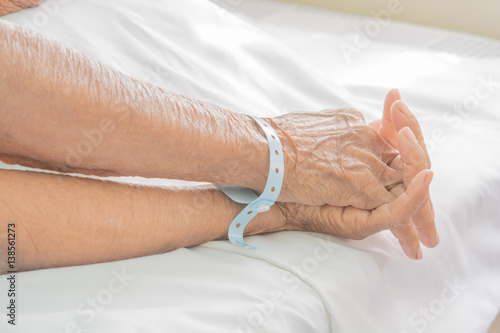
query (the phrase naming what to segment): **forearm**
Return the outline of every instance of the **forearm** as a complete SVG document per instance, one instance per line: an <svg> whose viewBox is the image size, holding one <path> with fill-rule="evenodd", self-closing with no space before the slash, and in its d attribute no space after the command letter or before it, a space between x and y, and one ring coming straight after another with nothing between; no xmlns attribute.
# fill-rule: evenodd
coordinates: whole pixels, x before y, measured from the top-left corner
<svg viewBox="0 0 500 333"><path fill-rule="evenodd" d="M18 11L24 8L35 6L42 2L42 0L0 0L0 16L3 15Z"/></svg>
<svg viewBox="0 0 500 333"><path fill-rule="evenodd" d="M267 141L252 120L247 117L213 105L166 92L159 88L143 83L100 64L79 53L37 34L26 34L16 26L0 22L0 65L2 72L0 79L0 152L7 161L53 169L66 172L75 171L105 175L137 175L147 177L162 177L227 184L233 183L258 189L263 187L267 178L268 162Z"/></svg>
<svg viewBox="0 0 500 333"><path fill-rule="evenodd" d="M147 187L90 179L41 173L0 170L0 248L6 248L8 223L14 223L16 227L17 261L17 270L26 270L111 261L167 252L182 247L194 246L214 239L225 239L230 222L244 206L233 202L220 192L210 187L188 189ZM277 231L284 229L284 218L276 206L270 211L257 216L246 228L245 234L254 234ZM0 273L6 273L6 251L0 251Z"/></svg>

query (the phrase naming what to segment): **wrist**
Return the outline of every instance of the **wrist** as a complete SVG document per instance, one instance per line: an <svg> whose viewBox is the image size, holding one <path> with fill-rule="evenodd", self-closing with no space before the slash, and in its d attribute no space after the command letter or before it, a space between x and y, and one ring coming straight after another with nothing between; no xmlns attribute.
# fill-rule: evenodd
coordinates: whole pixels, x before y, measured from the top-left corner
<svg viewBox="0 0 500 333"><path fill-rule="evenodd" d="M276 204L271 207L269 211L262 213L257 214L250 222L245 229L244 236L254 235L287 230L287 223L286 218L279 206ZM232 206L231 213L232 217L231 221L247 206L243 204L236 203L229 199ZM227 239L227 232L225 235L225 239Z"/></svg>
<svg viewBox="0 0 500 333"><path fill-rule="evenodd" d="M294 140L283 128L284 123L278 118L264 118L265 121L274 129L277 134L282 146L284 161L284 177L282 186L280 194L278 201L294 201L292 190L287 184L291 184L291 180L294 176L294 171L297 165L297 158L298 152L297 147Z"/></svg>
<svg viewBox="0 0 500 333"><path fill-rule="evenodd" d="M233 182L228 182L230 183L249 188L257 192L263 192L268 178L270 158L269 157L269 144L263 131L257 123L253 119L246 115L238 114L237 118L242 130L241 139L235 142L234 152L235 158L229 172L233 174Z"/></svg>
<svg viewBox="0 0 500 333"><path fill-rule="evenodd" d="M258 192L262 192L267 182L269 175L269 144L263 131L257 123L250 117L244 116L245 127L252 138L248 145L239 150L238 155L238 165L243 166L238 170L247 170L240 174L238 180L235 184L252 189ZM272 118L263 118L275 131L281 143L284 157L284 178L279 201L284 201L291 200L290 191L287 187L288 179L292 178L292 173L296 166L296 159L297 151L294 140Z"/></svg>

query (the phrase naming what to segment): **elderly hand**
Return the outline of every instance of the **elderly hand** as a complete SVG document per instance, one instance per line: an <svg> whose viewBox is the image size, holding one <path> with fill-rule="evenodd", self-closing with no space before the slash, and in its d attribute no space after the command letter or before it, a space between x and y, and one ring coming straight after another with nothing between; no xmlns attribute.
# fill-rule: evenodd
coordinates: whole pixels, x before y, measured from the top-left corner
<svg viewBox="0 0 500 333"><path fill-rule="evenodd" d="M22 9L39 5L44 0L0 0L0 16L4 15L21 10Z"/></svg>
<svg viewBox="0 0 500 333"><path fill-rule="evenodd" d="M426 170L419 173L412 181L405 192L392 202L378 207L374 210L370 211L355 208L351 206L347 207L338 207L326 205L322 206L310 206L291 203L278 203L286 220L286 230L310 231L331 234L346 238L359 240L383 230L404 228L410 225L412 217L425 203L429 196L429 186L433 176L432 171ZM404 252L410 259L422 259L422 252L419 246L415 252L410 252L403 247Z"/></svg>
<svg viewBox="0 0 500 333"><path fill-rule="evenodd" d="M317 207L291 203L283 203L279 205L288 222L288 227L292 230L302 230L322 232L335 234L347 238L360 239L385 229L389 229L396 237L407 256L414 259L422 259L422 252L420 245L420 241L428 247L433 247L440 243L434 220L435 215L428 191L429 184L432 178L432 172L428 169L431 165L429 157L417 119L403 102L397 90L391 90L387 95L384 106L383 119L369 124L377 133L395 149L399 149L401 154L391 160L387 159L390 170L395 170L403 175L403 182L387 188L392 196L392 201L372 210L365 210L354 207L338 207L327 205Z"/></svg>
<svg viewBox="0 0 500 333"><path fill-rule="evenodd" d="M429 200L429 186L433 177L432 171L424 169L414 176L407 185L394 201L380 206L373 210L365 210L352 207L339 207L327 205L319 206L311 206L292 203L277 203L285 217L287 230L312 231L337 235L341 237L359 240L383 230L390 229L399 240L401 246L408 257L414 259L421 259L423 255L417 234L411 232L413 227L412 220L417 221L421 210L425 208ZM411 162L416 158L426 158L423 149L415 150L416 139L410 135L411 131L405 127L397 135L397 143L401 150L401 159L405 172L409 169L416 170ZM436 230L432 220L431 224L421 225L420 231L425 234L430 234Z"/></svg>
<svg viewBox="0 0 500 333"><path fill-rule="evenodd" d="M292 113L270 119L283 144L285 156L285 178L279 201L294 202L311 205L352 206L363 209L371 209L394 200L394 195L389 192L390 189L403 182L402 172L390 166L391 162L399 155L398 151L386 142L376 130L366 123L361 113L350 109L329 110L320 112Z"/></svg>

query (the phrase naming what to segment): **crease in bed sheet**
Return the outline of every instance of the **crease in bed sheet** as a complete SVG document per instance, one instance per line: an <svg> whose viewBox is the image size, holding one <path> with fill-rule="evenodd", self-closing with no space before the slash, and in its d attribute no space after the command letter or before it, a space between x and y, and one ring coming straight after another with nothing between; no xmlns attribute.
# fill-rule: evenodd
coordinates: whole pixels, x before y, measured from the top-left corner
<svg viewBox="0 0 500 333"><path fill-rule="evenodd" d="M303 332L328 332L327 321L321 302L309 288L298 280L284 281L277 279L269 280L269 276L279 277L283 271L262 261L212 249L197 247L189 249L180 249L168 254L108 263L23 273L20 277L24 291L18 303L22 305L22 317L14 332L33 332L35 323L37 332L63 331L68 323L75 323L76 328L91 332L126 332L167 330L173 332L237 332L239 327L247 327L263 307L264 320L262 329L256 325L251 327L257 332L271 332L280 331L280 325ZM293 293L282 295L282 301L273 308L268 307L270 302L286 283L296 287ZM121 291L114 290L111 302L105 295L110 289L111 281L120 275L126 282L112 283L114 288L121 287ZM89 298L98 299L97 305L105 309L93 311ZM247 273L251 267L253 274ZM184 265L186 261L191 265Z"/></svg>
<svg viewBox="0 0 500 333"><path fill-rule="evenodd" d="M425 137L432 137L435 130L442 129L447 139L436 142L432 154L436 176L432 189L442 243L437 249L425 250L423 262L412 262L405 258L392 236L387 231L358 242L329 237L327 241L340 246L322 262L313 255L321 235L289 232L251 237L263 251L246 253L241 259L252 257L259 260L248 262L248 271L277 268L289 272L307 283L308 291L295 296L308 297L311 309L302 309L302 316L315 316L313 309L328 312L331 332L417 332L419 327L410 318L422 320L417 310L440 301L440 291L459 278L458 285L467 285L433 322L427 321L426 332L443 332L451 329L484 332L500 306L500 292L492 283L500 274L499 262L500 250L493 245L500 236L498 224L500 213L496 201L500 188L500 155L498 150L491 151L487 147L500 145L497 110L500 100L499 92L493 93L456 126L443 117L451 103L461 102L472 93L478 84L477 76L491 74L500 79L500 68L495 60L475 61L468 58L453 57L408 46L391 46L373 41L372 46L350 64L337 57L334 42L342 40L333 33L311 34L310 38L282 22L283 29L272 28L274 19L246 22L234 16L250 2L244 2L230 13L204 1L144 1L138 6L135 0L101 2L94 0L83 3L73 2L60 8L60 12L40 31L82 51L92 57L133 76L177 92L217 103L237 111L262 116L274 115L298 109L315 110L328 107L353 106L363 111L370 120L380 116L383 95L390 86L403 86L403 95L422 122ZM149 263L153 269L167 262L179 263L180 275L187 272L185 251L127 261L140 266ZM232 279L231 265L220 265L219 269L228 275L220 280L229 287L241 286L258 295L261 291L246 280L240 284ZM69 279L80 267L24 274L28 285L35 286L37 277L55 276L55 272L64 272ZM224 242L211 242L195 249L203 254L211 248L217 249L223 258L238 250ZM43 11L40 7L10 15L6 19L19 23ZM412 65L407 59L433 64L435 70L419 73L406 69ZM400 74L385 78L383 69L390 69L391 61ZM235 297L226 300L246 309L243 303L251 301ZM94 267L101 269L115 267L115 263L86 266L95 274ZM123 293L132 299L142 290L138 288ZM169 316L173 323L186 325L179 316ZM474 198L480 198L484 209L476 209ZM279 309L293 315L293 307L285 306ZM305 265L310 271L298 272L295 266ZM278 331L264 325L255 331ZM175 288L163 285L161 290L174 292ZM102 323L113 319L103 312ZM271 282L279 278L279 272L269 276ZM366 72L380 76L380 81L368 76ZM459 182L453 180L462 175L468 175ZM474 244L488 245L484 251ZM210 317L199 319L210 323ZM149 184L161 181L148 179ZM124 315L123 320L134 320ZM450 89L442 92L443 85Z"/></svg>
<svg viewBox="0 0 500 333"><path fill-rule="evenodd" d="M330 307L321 292L321 289L316 286L313 280L310 279L308 274L304 274L297 262L295 265L289 266L291 265L267 254L270 253L274 253L273 249L268 249L265 243L256 248L254 251L234 251L233 247L228 247L226 242L215 241L213 242L209 242L201 245L198 247L205 248L215 249L227 252L236 253L239 255L265 262L295 277L303 283L315 291L316 295L322 302L324 308L330 318L333 318ZM333 250L341 246L334 242L328 243L327 241L321 240L321 238L315 239L318 243L315 248L314 252L320 247L324 249L328 254L329 257ZM305 258L314 262L319 260L315 257L315 253ZM286 237L286 232L282 232L282 236ZM334 236L326 236L332 238ZM319 259L323 261L327 259Z"/></svg>

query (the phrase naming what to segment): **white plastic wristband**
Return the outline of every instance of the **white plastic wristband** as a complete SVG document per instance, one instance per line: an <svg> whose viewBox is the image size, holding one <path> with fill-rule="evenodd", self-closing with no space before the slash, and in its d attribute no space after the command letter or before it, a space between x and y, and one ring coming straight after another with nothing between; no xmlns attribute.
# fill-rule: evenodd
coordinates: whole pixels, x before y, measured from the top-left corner
<svg viewBox="0 0 500 333"><path fill-rule="evenodd" d="M223 185L213 184L231 198L234 202L249 204L236 217L232 222L228 231L228 239L235 245L247 248L255 248L243 241L243 236L245 228L250 221L259 213L268 211L277 199L281 191L284 175L284 159L282 146L277 134L271 126L260 118L251 116L263 130L269 143L270 166L266 185L261 195L257 196L253 190L235 185Z"/></svg>

